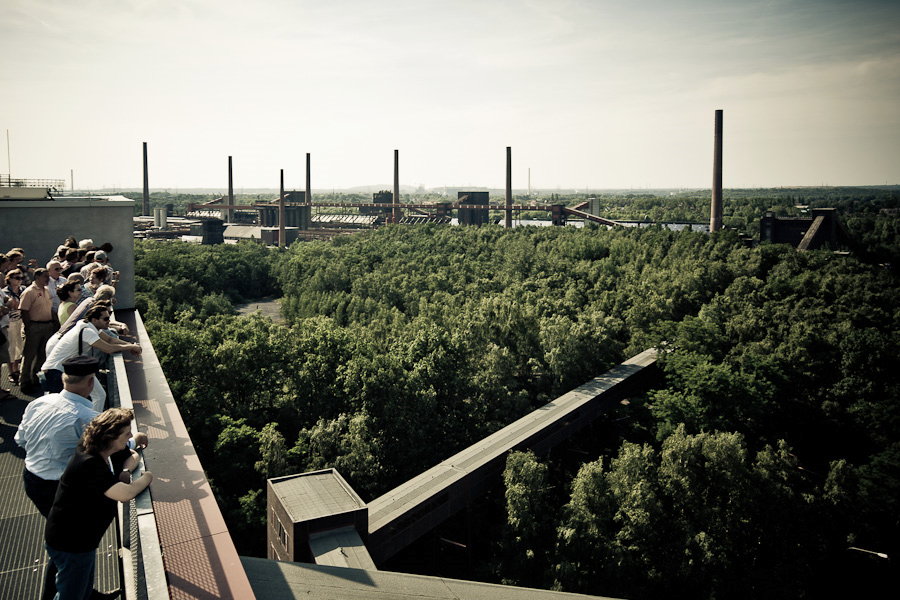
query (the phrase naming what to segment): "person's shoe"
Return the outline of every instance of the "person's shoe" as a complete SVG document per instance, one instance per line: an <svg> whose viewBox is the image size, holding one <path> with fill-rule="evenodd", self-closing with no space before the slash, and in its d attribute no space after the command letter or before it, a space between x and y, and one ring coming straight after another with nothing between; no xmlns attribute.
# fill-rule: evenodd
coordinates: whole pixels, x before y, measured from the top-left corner
<svg viewBox="0 0 900 600"><path fill-rule="evenodd" d="M17 371L16 373L11 373L8 378L10 383L12 383L18 385L20 379L20 375Z"/></svg>

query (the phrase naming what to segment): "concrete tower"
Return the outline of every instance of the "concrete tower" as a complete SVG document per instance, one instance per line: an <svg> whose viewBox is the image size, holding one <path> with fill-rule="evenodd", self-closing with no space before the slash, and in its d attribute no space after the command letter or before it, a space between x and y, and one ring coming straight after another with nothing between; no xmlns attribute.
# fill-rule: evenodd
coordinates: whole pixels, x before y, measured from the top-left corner
<svg viewBox="0 0 900 600"><path fill-rule="evenodd" d="M710 232L719 231L722 227L723 200L722 199L722 149L723 145L722 141L723 131L723 109L715 110L714 149L713 175L710 217Z"/></svg>

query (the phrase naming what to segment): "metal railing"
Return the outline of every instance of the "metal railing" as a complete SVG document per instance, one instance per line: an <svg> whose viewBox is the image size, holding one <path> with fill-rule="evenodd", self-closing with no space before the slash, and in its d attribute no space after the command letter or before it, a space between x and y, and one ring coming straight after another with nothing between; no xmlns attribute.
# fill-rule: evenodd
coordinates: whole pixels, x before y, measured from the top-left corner
<svg viewBox="0 0 900 600"><path fill-rule="evenodd" d="M46 188L51 188L57 191L62 191L65 186L65 180L61 179L42 179L20 178L13 178L8 174L0 174L0 187L23 187Z"/></svg>
<svg viewBox="0 0 900 600"><path fill-rule="evenodd" d="M118 503L118 524L120 544L119 551L123 597L127 600L170 600L150 489L148 488L128 503ZM114 368L109 371L108 388L111 406L133 409L133 405L123 356L115 353L112 357ZM140 462L132 477L140 477L145 467L142 457ZM137 423L132 421L133 432L137 434Z"/></svg>

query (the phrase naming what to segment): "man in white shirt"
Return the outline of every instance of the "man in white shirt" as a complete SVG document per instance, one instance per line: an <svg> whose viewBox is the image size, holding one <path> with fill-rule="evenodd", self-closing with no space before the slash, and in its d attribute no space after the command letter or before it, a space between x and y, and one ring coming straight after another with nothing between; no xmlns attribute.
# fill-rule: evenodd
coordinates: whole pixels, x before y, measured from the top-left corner
<svg viewBox="0 0 900 600"><path fill-rule="evenodd" d="M50 276L48 283L48 287L52 303L52 310L54 315L56 315L60 304L60 300L57 293L57 287L66 283L67 279L62 273L63 269L62 264L58 261L55 260L48 262L46 267L49 272Z"/></svg>
<svg viewBox="0 0 900 600"><path fill-rule="evenodd" d="M79 322L63 336L53 347L42 366L44 392L55 393L63 390L62 371L62 364L67 359L87 353L92 348L110 354L127 351L138 356L142 350L140 344L132 344L111 336L101 330L109 327L110 315L109 307L105 305L96 305L87 311L84 320Z"/></svg>

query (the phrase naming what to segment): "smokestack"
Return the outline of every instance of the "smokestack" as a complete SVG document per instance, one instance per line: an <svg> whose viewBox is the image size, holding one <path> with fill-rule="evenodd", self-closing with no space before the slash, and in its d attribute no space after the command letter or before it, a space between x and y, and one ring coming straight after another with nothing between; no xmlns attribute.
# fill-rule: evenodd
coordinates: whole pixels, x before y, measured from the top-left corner
<svg viewBox="0 0 900 600"><path fill-rule="evenodd" d="M722 141L723 131L723 109L715 110L714 151L712 193L710 215L710 232L720 231L722 227L723 202L722 197L722 153L723 145Z"/></svg>
<svg viewBox="0 0 900 600"><path fill-rule="evenodd" d="M148 170L148 161L147 142L143 142L143 198L142 213L145 217L150 215L149 187Z"/></svg>
<svg viewBox="0 0 900 600"><path fill-rule="evenodd" d="M506 147L506 189L505 200L506 204L505 219L505 228L512 228L512 170L511 147Z"/></svg>
<svg viewBox="0 0 900 600"><path fill-rule="evenodd" d="M228 205L233 207L234 203L233 182L232 156L228 156ZM226 220L230 223L234 221L234 212L233 208L228 208L226 211Z"/></svg>
<svg viewBox="0 0 900 600"><path fill-rule="evenodd" d="M399 221L399 207L400 197L399 174L399 152L396 148L394 151L394 178L393 201L393 220L395 223Z"/></svg>
<svg viewBox="0 0 900 600"><path fill-rule="evenodd" d="M312 202L311 185L311 176L310 163L311 165L310 153L306 153L306 179L305 200L308 204Z"/></svg>
<svg viewBox="0 0 900 600"><path fill-rule="evenodd" d="M280 171L280 185L279 208L279 231L278 246L283 249L286 245L285 222L286 215L284 196L285 196L284 187L284 179L283 168Z"/></svg>

